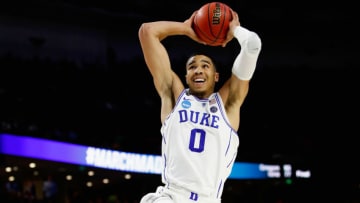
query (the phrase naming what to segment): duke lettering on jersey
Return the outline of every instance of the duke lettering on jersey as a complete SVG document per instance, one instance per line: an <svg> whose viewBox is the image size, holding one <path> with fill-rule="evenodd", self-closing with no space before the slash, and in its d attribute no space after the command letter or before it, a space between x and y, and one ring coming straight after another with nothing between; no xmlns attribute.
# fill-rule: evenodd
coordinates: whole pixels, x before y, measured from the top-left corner
<svg viewBox="0 0 360 203"><path fill-rule="evenodd" d="M196 112L191 110L189 111L185 109L178 111L179 115L179 121L180 123L187 122L189 122L188 121L193 123L202 125L214 128L218 129L217 128L219 127L217 122L218 122L220 118L216 115L212 115L208 113L204 112Z"/></svg>

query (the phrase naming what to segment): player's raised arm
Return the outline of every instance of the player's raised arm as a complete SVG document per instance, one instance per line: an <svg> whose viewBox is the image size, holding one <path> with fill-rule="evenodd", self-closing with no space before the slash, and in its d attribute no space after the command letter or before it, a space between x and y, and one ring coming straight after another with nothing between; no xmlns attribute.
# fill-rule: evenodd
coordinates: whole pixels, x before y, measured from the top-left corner
<svg viewBox="0 0 360 203"><path fill-rule="evenodd" d="M197 37L191 27L191 23L194 15L194 12L190 18L183 22L169 21L160 21L143 23L140 28L138 34L144 58L147 66L152 76L155 87L162 101L161 120L163 121L165 117L169 114L174 105L177 98L180 93L184 88L184 86L179 78L171 68L171 65L168 53L161 41L170 36L181 35L185 35L194 40L199 42Z"/></svg>
<svg viewBox="0 0 360 203"><path fill-rule="evenodd" d="M234 129L238 129L240 121L240 108L244 101L248 93L250 79L251 79L255 70L257 64L257 60L260 53L262 44L261 40L258 35L254 32L247 29L241 26L239 21L238 14L233 11L233 19L230 24L230 29L228 35L228 39L236 38L241 47L241 49L233 64L232 69L232 76L228 79L224 85L219 91L225 104L226 111L229 118L230 122Z"/></svg>

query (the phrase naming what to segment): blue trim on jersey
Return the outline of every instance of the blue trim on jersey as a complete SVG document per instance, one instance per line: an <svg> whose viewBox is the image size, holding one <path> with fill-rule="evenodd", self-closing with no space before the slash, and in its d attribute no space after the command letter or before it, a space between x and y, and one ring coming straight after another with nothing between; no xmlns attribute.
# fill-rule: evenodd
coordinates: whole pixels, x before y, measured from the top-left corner
<svg viewBox="0 0 360 203"><path fill-rule="evenodd" d="M228 120L228 118L226 112L223 111L226 109L222 109L224 108L224 105L218 92L216 93L215 94L215 98L218 105L218 106L223 107L219 109L221 110L220 111L222 115L225 120L225 122L237 135L237 131L233 128L232 127Z"/></svg>
<svg viewBox="0 0 360 203"><path fill-rule="evenodd" d="M223 180L221 180L219 185L216 197L219 198L220 192L222 190L222 186Z"/></svg>

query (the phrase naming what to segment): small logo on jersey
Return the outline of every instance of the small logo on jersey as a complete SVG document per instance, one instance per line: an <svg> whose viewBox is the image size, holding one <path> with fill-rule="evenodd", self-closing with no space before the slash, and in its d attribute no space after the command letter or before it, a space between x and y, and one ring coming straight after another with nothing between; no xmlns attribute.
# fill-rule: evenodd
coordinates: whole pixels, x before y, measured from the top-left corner
<svg viewBox="0 0 360 203"><path fill-rule="evenodd" d="M190 195L189 199L196 201L198 200L198 194L193 192L191 192Z"/></svg>
<svg viewBox="0 0 360 203"><path fill-rule="evenodd" d="M189 100L185 100L185 97L181 104L183 108L185 108L186 109L191 107L191 102Z"/></svg>
<svg viewBox="0 0 360 203"><path fill-rule="evenodd" d="M209 103L211 105L216 103L216 100L214 98L210 100Z"/></svg>
<svg viewBox="0 0 360 203"><path fill-rule="evenodd" d="M215 106L211 107L210 106L210 110L212 113L216 113L218 110L219 109Z"/></svg>

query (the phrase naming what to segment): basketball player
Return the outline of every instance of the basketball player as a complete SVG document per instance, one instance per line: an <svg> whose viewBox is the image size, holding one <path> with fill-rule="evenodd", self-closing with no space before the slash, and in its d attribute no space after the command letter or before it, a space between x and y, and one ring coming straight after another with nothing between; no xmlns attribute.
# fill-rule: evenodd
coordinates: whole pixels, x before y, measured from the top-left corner
<svg viewBox="0 0 360 203"><path fill-rule="evenodd" d="M205 55L195 55L189 58L186 63L186 73L185 77L187 89L171 67L169 56L161 41L169 36L184 35L199 43L204 44L196 35L191 26L195 13L184 22L162 21L143 23L139 30L139 37L145 61L150 72L157 92L161 99L161 112L162 156L164 163L162 178L163 186L159 186L156 191L147 194L142 197L140 203L220 203L225 182L230 174L236 157L239 141L237 133L240 121L240 109L248 93L249 82L254 72L261 47L261 41L257 34L241 26L236 12L232 11L233 15L227 39L222 46L223 47L234 38L240 43L241 49L233 64L231 77L215 93L215 85L219 80L219 75L212 59Z"/></svg>

